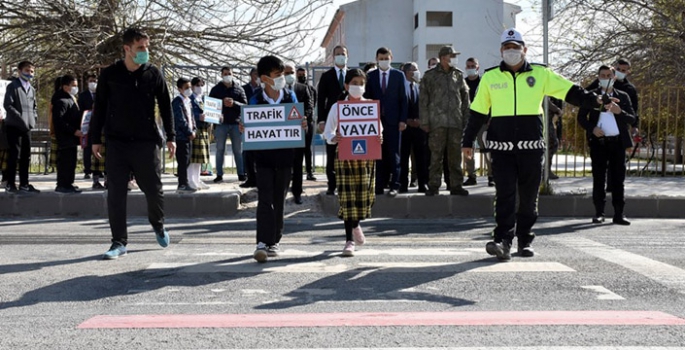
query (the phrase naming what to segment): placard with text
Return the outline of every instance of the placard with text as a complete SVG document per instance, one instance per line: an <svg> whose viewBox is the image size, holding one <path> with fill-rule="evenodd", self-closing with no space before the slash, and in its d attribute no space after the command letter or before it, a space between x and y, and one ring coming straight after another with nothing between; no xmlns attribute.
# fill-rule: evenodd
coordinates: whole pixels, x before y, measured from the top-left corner
<svg viewBox="0 0 685 350"><path fill-rule="evenodd" d="M221 124L223 103L222 99L213 98L206 96L204 102L204 116L205 114L204 122L215 124Z"/></svg>
<svg viewBox="0 0 685 350"><path fill-rule="evenodd" d="M369 101L340 101L338 104L338 130L342 136L342 140L338 143L338 159L343 160L376 160L381 159L382 155L381 143L379 136L381 132L380 125L380 101L371 100Z"/></svg>
<svg viewBox="0 0 685 350"><path fill-rule="evenodd" d="M286 104L260 105L246 105L241 107L241 117L244 127L244 131L242 135L243 145L243 150L259 150L293 148L301 148L305 146L305 131L302 127L302 123L304 116L304 107L302 103L284 103Z"/></svg>

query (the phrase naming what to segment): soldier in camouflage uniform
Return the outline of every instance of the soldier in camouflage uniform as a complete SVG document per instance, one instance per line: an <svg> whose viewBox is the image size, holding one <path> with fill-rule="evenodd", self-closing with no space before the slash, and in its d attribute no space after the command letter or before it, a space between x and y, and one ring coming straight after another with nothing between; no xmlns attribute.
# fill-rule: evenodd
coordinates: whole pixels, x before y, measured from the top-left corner
<svg viewBox="0 0 685 350"><path fill-rule="evenodd" d="M439 64L433 69L429 70L421 81L419 98L420 104L421 126L428 134L428 143L431 153L430 158L428 190L425 195L432 196L437 195L440 186L443 166L443 155L446 150L449 167L450 177L449 181L451 185L450 194L466 196L469 192L462 187L463 179L461 149L462 134L470 106L469 90L461 70L457 69L457 53L451 46L444 46L439 53Z"/></svg>

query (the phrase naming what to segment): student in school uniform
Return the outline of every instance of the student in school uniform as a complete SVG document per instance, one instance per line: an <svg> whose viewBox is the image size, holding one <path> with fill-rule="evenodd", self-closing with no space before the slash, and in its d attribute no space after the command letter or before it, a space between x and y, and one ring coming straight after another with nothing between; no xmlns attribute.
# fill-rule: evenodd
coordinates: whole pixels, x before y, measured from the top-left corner
<svg viewBox="0 0 685 350"><path fill-rule="evenodd" d="M191 110L191 102L190 97L192 94L191 85L191 81L185 78L180 78L177 82L177 87L179 95L174 98L172 102L172 108L173 112L177 146L175 154L178 166L177 170L178 176L178 186L177 190L180 192L194 192L198 190L188 184L188 168L190 164L190 157L192 153L191 146L196 134L196 129Z"/></svg>
<svg viewBox="0 0 685 350"><path fill-rule="evenodd" d="M201 189L209 189L209 186L200 179L202 164L210 163L210 136L211 124L204 121L204 102L203 90L205 83L203 79L196 77L191 80L192 89L192 93L190 97L191 103L192 114L196 127L196 136L192 141L191 150L190 165L188 169L188 176L189 184L192 188Z"/></svg>
<svg viewBox="0 0 685 350"><path fill-rule="evenodd" d="M336 157L335 166L338 194L340 207L338 215L344 222L346 242L342 252L342 256L354 256L355 248L365 244L365 237L359 222L371 216L371 209L375 201L375 160L341 160ZM340 100L351 101L366 100L363 98L367 76L361 69L351 69L346 74L344 84L345 89ZM335 145L343 138L338 129L338 102L330 108L323 135L328 144Z"/></svg>

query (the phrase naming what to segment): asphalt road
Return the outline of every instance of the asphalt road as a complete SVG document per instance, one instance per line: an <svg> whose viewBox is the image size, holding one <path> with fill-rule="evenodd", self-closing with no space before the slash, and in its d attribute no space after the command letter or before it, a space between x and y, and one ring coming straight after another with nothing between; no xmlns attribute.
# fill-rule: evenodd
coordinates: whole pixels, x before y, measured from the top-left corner
<svg viewBox="0 0 685 350"><path fill-rule="evenodd" d="M636 349L685 349L685 237L682 233L685 220L636 220L628 227L589 224L587 219L542 220L536 225L535 258L514 257L510 263L498 263L483 251L493 224L491 219L417 220L372 220L362 223L368 242L353 258L340 258L344 234L339 220L293 216L287 220L282 256L260 265L252 260L255 222L250 219L223 221L214 219L176 220L168 223L173 245L161 250L144 218L132 220L128 255L116 261L102 261L101 256L109 246L109 229L105 220L43 219L39 220L0 220L0 349L250 349L389 348L581 350Z"/></svg>

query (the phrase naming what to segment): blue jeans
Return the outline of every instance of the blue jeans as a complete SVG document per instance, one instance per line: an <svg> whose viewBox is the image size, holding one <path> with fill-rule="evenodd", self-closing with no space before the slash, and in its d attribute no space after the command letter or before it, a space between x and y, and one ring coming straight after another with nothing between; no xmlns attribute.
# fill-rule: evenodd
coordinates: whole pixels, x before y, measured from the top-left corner
<svg viewBox="0 0 685 350"><path fill-rule="evenodd" d="M230 137L234 157L237 169L237 175L245 175L243 161L241 134L239 130L239 126L237 124L233 125L221 124L215 127L214 133L217 145L216 160L217 176L223 176L223 168L226 144L227 138Z"/></svg>

